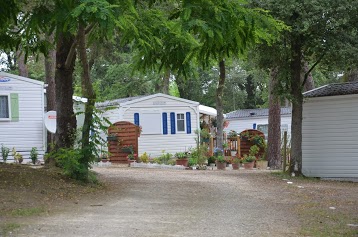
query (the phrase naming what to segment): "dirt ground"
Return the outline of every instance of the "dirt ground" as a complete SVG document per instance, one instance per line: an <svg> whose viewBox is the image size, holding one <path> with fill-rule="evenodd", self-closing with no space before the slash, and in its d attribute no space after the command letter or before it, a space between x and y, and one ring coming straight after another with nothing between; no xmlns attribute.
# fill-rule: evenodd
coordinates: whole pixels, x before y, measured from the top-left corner
<svg viewBox="0 0 358 237"><path fill-rule="evenodd" d="M0 165L0 213L3 230L0 234L8 236L187 236L191 235L202 236L358 236L358 192L358 183L325 181L297 178L288 180L284 177L264 171L214 171L210 170L204 171L193 170L189 171L126 168L95 168L103 185L98 187L80 185L65 179L57 173L52 173L52 177L34 183L42 183L38 188L31 182L24 182L35 172L47 177L46 170L29 170L14 174L13 181L2 182L6 176ZM25 173L22 181L25 185L20 185L17 179ZM32 210L28 216L19 210Z"/></svg>

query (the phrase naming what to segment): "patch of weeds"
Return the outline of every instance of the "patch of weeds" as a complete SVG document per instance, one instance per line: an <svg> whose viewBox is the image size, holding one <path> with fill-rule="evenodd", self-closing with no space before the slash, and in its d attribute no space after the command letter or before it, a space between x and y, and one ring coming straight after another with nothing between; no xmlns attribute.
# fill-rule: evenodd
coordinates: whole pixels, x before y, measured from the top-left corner
<svg viewBox="0 0 358 237"><path fill-rule="evenodd" d="M356 227L351 227L346 224L357 223L358 219L354 218L352 220L351 216L346 214L335 211L329 210L319 210L311 208L310 209L302 210L301 209L300 214L305 216L303 219L303 223L302 227L301 232L304 236L321 237L327 237L344 236L349 237L358 236L358 231Z"/></svg>
<svg viewBox="0 0 358 237"><path fill-rule="evenodd" d="M20 225L16 223L4 223L0 225L0 235L6 237L8 233L12 232L17 229L20 228Z"/></svg>
<svg viewBox="0 0 358 237"><path fill-rule="evenodd" d="M22 216L27 216L38 215L44 212L45 211L44 208L24 208L20 209L17 209L12 211L11 214L13 216L21 217Z"/></svg>
<svg viewBox="0 0 358 237"><path fill-rule="evenodd" d="M273 171L275 172L271 172L270 174L276 177L283 179L299 180L310 181L321 181L317 178L308 177L302 176L296 176L292 177L289 173L280 171Z"/></svg>

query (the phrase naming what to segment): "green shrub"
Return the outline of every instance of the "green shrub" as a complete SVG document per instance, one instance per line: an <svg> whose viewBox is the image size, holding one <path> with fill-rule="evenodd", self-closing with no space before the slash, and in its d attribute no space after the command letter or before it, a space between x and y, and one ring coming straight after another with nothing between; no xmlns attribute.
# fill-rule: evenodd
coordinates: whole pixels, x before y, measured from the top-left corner
<svg viewBox="0 0 358 237"><path fill-rule="evenodd" d="M173 159L171 159L168 161L168 165L176 165L176 161Z"/></svg>
<svg viewBox="0 0 358 237"><path fill-rule="evenodd" d="M31 158L33 164L35 164L37 160L38 154L37 149L36 147L32 147L30 154L30 158Z"/></svg>
<svg viewBox="0 0 358 237"><path fill-rule="evenodd" d="M149 161L149 157L145 151L140 157L140 161L144 163L148 163Z"/></svg>
<svg viewBox="0 0 358 237"><path fill-rule="evenodd" d="M195 157L190 157L188 161L188 164L190 167L195 165L198 164L197 158Z"/></svg>
<svg viewBox="0 0 358 237"><path fill-rule="evenodd" d="M172 154L168 153L164 153L164 151L163 151L161 156L159 157L158 158L160 162L160 164L165 164L167 165L169 161L172 157Z"/></svg>
<svg viewBox="0 0 358 237"><path fill-rule="evenodd" d="M4 163L6 163L10 150L8 147L6 147L2 144L1 150L2 156Z"/></svg>

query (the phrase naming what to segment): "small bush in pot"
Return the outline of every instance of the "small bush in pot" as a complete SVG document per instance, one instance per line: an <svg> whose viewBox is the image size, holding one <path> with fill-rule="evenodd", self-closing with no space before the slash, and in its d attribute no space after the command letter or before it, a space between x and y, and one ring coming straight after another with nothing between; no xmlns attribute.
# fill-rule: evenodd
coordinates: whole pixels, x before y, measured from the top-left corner
<svg viewBox="0 0 358 237"><path fill-rule="evenodd" d="M32 147L30 154L30 158L31 158L33 164L36 164L36 162L38 158L38 154L37 149L36 147Z"/></svg>
<svg viewBox="0 0 358 237"><path fill-rule="evenodd" d="M6 148L2 143L1 151L2 155L2 160L3 158L4 163L6 163L10 150L7 146Z"/></svg>

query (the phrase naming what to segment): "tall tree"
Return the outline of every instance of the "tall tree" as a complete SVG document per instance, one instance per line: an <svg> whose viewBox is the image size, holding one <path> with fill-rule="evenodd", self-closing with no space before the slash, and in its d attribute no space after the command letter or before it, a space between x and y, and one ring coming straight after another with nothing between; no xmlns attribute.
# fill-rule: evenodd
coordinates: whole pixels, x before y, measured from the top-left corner
<svg viewBox="0 0 358 237"><path fill-rule="evenodd" d="M270 10L272 15L286 23L291 29L283 34L282 40L279 44L284 46L286 53L283 55L288 55L287 60L284 66L287 80L286 81L287 89L290 93L289 97L292 101L291 150L290 172L296 172L301 175L302 169L302 107L303 99L302 92L310 73L319 63L330 64L337 64L331 61L340 62L344 62L339 58L346 58L351 53L348 49L356 49L357 42L354 38L358 29L354 23L350 14L357 11L357 5L354 0L336 1L325 1L321 0L315 1L293 1L269 0L267 1L252 1L259 6ZM303 83L301 81L304 62L307 62L310 67L304 74ZM353 19L356 19L355 13Z"/></svg>

